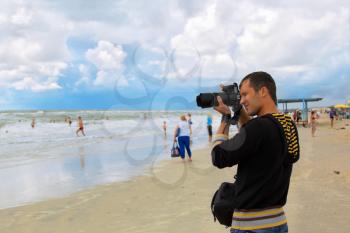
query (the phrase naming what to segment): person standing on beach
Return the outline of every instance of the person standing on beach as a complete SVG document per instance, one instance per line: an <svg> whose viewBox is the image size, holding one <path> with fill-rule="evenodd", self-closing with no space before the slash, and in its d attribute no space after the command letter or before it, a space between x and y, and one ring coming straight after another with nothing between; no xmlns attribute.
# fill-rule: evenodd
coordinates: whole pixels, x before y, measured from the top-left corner
<svg viewBox="0 0 350 233"><path fill-rule="evenodd" d="M32 118L31 126L34 130L35 127L35 123L36 125L35 118L35 117Z"/></svg>
<svg viewBox="0 0 350 233"><path fill-rule="evenodd" d="M191 113L188 113L187 115L187 119L190 126L193 124L192 120L191 119Z"/></svg>
<svg viewBox="0 0 350 233"><path fill-rule="evenodd" d="M71 117L68 117L68 123L69 127L71 127L72 121Z"/></svg>
<svg viewBox="0 0 350 233"><path fill-rule="evenodd" d="M187 115L187 120L189 125L190 131L190 143L192 143L192 125L193 123L191 118L191 114L189 112Z"/></svg>
<svg viewBox="0 0 350 233"><path fill-rule="evenodd" d="M331 109L329 113L329 115L331 123L331 128L333 128L334 123L334 119L336 115L336 113L334 109Z"/></svg>
<svg viewBox="0 0 350 233"><path fill-rule="evenodd" d="M310 119L311 117L310 121L311 131L312 137L315 137L316 127L317 123L317 119L318 117L316 111L311 111L311 115Z"/></svg>
<svg viewBox="0 0 350 233"><path fill-rule="evenodd" d="M207 118L207 123L208 137L208 141L211 142L212 140L212 116L210 112L209 111Z"/></svg>
<svg viewBox="0 0 350 233"><path fill-rule="evenodd" d="M81 116L79 116L78 119L78 130L76 131L76 135L79 136L78 133L81 132L84 137L85 135L84 130L84 126L83 121Z"/></svg>
<svg viewBox="0 0 350 233"><path fill-rule="evenodd" d="M167 135L166 131L167 129L167 125L166 121L163 121L163 126L162 126L164 133L165 138Z"/></svg>
<svg viewBox="0 0 350 233"><path fill-rule="evenodd" d="M223 103L221 98L217 96L218 106L214 109L222 114L222 121L213 140L212 159L213 165L219 168L230 167L238 165L237 170L234 195L234 209L232 221L231 232L238 233L252 232L257 233L269 232L284 233L288 232L287 222L283 207L286 203L293 163L298 160L300 151L297 128L293 121L288 115L280 114L277 108L276 86L272 77L267 72L254 72L246 76L240 83L240 106L234 109L235 117L239 116L238 121L239 131L233 138L227 139L231 120L231 109Z"/></svg>
<svg viewBox="0 0 350 233"><path fill-rule="evenodd" d="M180 121L178 124L175 128L174 137L174 142L176 142L176 137L180 148L180 155L183 161L185 161L185 149L186 149L189 159L187 160L192 161L192 155L190 147L190 126L187 120L185 115L183 115L180 117Z"/></svg>
<svg viewBox="0 0 350 233"><path fill-rule="evenodd" d="M297 111L296 109L293 113L293 121L296 122L297 120Z"/></svg>
<svg viewBox="0 0 350 233"><path fill-rule="evenodd" d="M297 113L297 125L299 125L299 121L303 120L302 119L302 116L300 115L302 115L300 110L298 110Z"/></svg>

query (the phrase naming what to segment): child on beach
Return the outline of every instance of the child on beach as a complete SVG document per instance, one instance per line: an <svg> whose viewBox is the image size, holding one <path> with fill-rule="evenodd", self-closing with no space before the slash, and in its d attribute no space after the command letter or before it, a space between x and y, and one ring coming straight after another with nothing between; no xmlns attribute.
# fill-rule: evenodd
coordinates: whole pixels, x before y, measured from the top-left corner
<svg viewBox="0 0 350 233"><path fill-rule="evenodd" d="M68 125L71 126L72 122L71 117L68 117Z"/></svg>
<svg viewBox="0 0 350 233"><path fill-rule="evenodd" d="M78 127L79 127L77 131L76 130L76 135L79 136L78 133L81 132L83 136L85 136L84 129L83 120L82 122L82 118L80 115L78 118Z"/></svg>
<svg viewBox="0 0 350 233"><path fill-rule="evenodd" d="M164 132L164 136L166 136L167 125L166 121L163 121L163 126L162 127Z"/></svg>

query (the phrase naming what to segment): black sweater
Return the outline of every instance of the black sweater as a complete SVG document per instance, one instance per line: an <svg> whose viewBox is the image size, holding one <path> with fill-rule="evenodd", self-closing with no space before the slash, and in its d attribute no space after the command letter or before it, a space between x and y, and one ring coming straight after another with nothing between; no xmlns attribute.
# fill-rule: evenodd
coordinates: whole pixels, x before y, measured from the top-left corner
<svg viewBox="0 0 350 233"><path fill-rule="evenodd" d="M286 203L292 168L292 163L288 159L288 148L289 138L283 129L282 124L275 124L279 121L274 121L272 115L268 117L258 117L247 122L234 137L214 147L212 151L212 159L213 165L219 168L230 167L238 164L236 179L236 209L258 209L282 206ZM291 119L283 115L277 115L285 117L283 119L292 126L293 130L297 145L295 147L299 157L299 148L298 137L295 126Z"/></svg>

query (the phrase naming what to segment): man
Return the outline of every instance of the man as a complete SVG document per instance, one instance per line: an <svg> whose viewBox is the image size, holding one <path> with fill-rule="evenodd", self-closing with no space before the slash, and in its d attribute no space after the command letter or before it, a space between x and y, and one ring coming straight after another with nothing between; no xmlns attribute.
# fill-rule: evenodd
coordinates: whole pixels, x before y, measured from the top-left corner
<svg viewBox="0 0 350 233"><path fill-rule="evenodd" d="M78 119L78 130L76 131L76 135L79 136L78 133L81 132L83 136L85 136L84 129L83 121L81 116L79 116Z"/></svg>
<svg viewBox="0 0 350 233"><path fill-rule="evenodd" d="M212 158L213 165L219 168L230 167L238 164L235 185L235 201L231 232L239 233L248 232L260 233L267 232L276 232L283 233L288 232L287 221L282 208L286 202L292 168L292 164L299 159L299 146L297 128L289 116L278 113L275 81L271 76L264 72L255 72L246 76L240 83L241 104L242 108L234 110L236 114L240 114L239 121L240 131L232 138L228 140L228 133L230 124L231 112L230 108L223 103L222 99L218 97L218 106L214 108L223 115L221 123L213 141Z"/></svg>
<svg viewBox="0 0 350 233"><path fill-rule="evenodd" d="M329 115L331 123L331 128L333 128L334 123L334 119L336 115L336 113L335 109L332 108L330 111Z"/></svg>

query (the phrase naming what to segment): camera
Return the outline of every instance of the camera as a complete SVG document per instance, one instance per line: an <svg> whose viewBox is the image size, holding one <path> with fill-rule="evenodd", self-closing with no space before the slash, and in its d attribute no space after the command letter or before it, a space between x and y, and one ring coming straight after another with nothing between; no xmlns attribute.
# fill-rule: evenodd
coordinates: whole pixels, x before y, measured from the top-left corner
<svg viewBox="0 0 350 233"><path fill-rule="evenodd" d="M228 106L232 106L232 109L235 110L239 108L240 106L240 96L239 89L237 83L233 83L233 85L229 85L225 86L222 87L222 92L216 93L200 93L196 98L197 106L201 107L202 108L207 108L211 107L218 106L217 96L220 96L223 101L224 104Z"/></svg>

